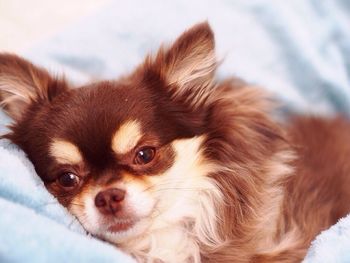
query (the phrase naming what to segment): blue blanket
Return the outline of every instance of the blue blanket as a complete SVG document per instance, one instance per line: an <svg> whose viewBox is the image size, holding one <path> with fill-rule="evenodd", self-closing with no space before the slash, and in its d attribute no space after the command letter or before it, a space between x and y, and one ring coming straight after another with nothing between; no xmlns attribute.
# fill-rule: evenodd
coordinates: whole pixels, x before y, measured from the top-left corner
<svg viewBox="0 0 350 263"><path fill-rule="evenodd" d="M220 77L235 75L269 90L277 95L287 106L287 110L320 114L344 113L350 116L350 2L346 0L296 0L292 1L242 0L230 1L190 0L167 1L159 0L148 2L130 0L126 1L113 1L104 8L93 15L85 18L60 34L21 54L36 63L47 67L58 74L63 72L76 83L81 83L102 78L114 78L133 69L149 50L154 51L162 41L170 41L186 28L199 21L208 20L216 33L218 57L224 59L219 72ZM21 150L3 140L0 145L0 262L132 262L132 259L110 245L86 235L78 222L68 214L46 190L36 175L34 169ZM350 217L346 217L329 230L321 234L313 243L305 262L350 262ZM0 133L5 132L9 120L0 110Z"/></svg>

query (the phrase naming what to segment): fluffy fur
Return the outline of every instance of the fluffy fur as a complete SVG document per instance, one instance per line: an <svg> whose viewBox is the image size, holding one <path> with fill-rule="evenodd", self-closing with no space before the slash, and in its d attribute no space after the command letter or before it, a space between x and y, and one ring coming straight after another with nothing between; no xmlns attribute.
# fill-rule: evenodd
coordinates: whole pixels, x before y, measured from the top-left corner
<svg viewBox="0 0 350 263"><path fill-rule="evenodd" d="M115 244L142 262L301 262L313 237L350 211L350 166L347 158L350 154L350 125L344 118L326 119L307 117L292 117L286 126L279 124L272 118L273 104L269 96L262 91L235 79L218 82L215 78L216 62L214 36L208 24L203 22L185 32L168 48L162 47L155 56L150 56L132 73L116 81L106 81L73 88L63 79L53 78L44 70L14 55L0 54L0 87L1 105L14 120L10 133L5 136L21 147L26 153L50 192L78 218L87 231L100 238Z"/></svg>

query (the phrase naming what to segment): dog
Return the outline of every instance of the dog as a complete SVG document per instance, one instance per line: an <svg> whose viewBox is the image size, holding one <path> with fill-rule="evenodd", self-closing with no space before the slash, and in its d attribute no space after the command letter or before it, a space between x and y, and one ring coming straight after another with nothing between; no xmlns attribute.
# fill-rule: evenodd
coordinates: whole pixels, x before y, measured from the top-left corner
<svg viewBox="0 0 350 263"><path fill-rule="evenodd" d="M90 234L115 245L141 262L301 262L311 242L320 231L326 229L350 211L350 123L345 117L326 118L291 116L283 124L274 118L275 102L266 92L237 79L217 80L214 75L219 63L215 55L214 35L208 23L203 22L187 30L169 47L162 46L155 55L149 55L133 72L116 80L96 82L75 88L63 78L53 77L45 70L15 55L4 53L0 55L0 90L2 107L13 120L9 133L3 136L19 146L26 153L49 192L76 217Z"/></svg>

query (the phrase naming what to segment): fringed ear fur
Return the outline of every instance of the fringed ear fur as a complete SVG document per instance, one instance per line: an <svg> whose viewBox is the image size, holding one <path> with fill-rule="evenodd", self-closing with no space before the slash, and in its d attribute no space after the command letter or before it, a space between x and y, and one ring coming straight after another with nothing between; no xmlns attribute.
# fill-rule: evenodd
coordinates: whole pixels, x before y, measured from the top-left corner
<svg viewBox="0 0 350 263"><path fill-rule="evenodd" d="M20 120L23 114L30 105L34 102L50 101L55 96L62 91L66 90L67 86L65 81L56 79L50 76L47 71L32 64L24 59L12 54L2 53L4 54L0 54L0 105L10 117L17 121Z"/></svg>
<svg viewBox="0 0 350 263"><path fill-rule="evenodd" d="M156 56L147 58L143 68L149 69L158 74L166 83L174 98L183 101L189 101L193 107L200 103L210 91L213 86L213 79L217 65L215 53L215 43L213 33L208 23L204 22L196 25L183 33L173 44L170 48L160 48Z"/></svg>

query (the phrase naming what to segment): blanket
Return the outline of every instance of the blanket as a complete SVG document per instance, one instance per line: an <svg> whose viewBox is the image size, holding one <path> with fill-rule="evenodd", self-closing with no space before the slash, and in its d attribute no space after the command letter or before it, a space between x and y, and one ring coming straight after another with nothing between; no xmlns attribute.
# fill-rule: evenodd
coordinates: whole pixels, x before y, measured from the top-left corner
<svg viewBox="0 0 350 263"><path fill-rule="evenodd" d="M302 263L328 263L333 262L335 263L350 262L350 214L347 217L340 219L338 223L327 230L322 232L313 242L306 257Z"/></svg>
<svg viewBox="0 0 350 263"><path fill-rule="evenodd" d="M325 115L340 112L350 117L350 5L348 0L296 0L292 1L256 0L220 0L216 1L204 0L183 0L171 1L155 0L148 2L130 0L126 1L112 1L104 8L72 25L63 32L20 54L37 64L44 66L56 74L64 74L76 84L82 84L88 81L104 78L110 79L117 78L119 74L130 72L142 59L148 51L154 52L162 42L168 43L184 30L193 24L207 19L216 33L216 44L218 57L223 61L218 73L220 78L234 75L267 89L284 102L287 111ZM45 190L32 165L21 150L7 141L2 139L0 146L0 263L32 262L133 262L131 258L109 244L97 240L86 234L78 222ZM339 221L339 223L321 234L313 243L305 261L306 263L321 262L350 262L350 216ZM5 133L10 120L0 111L0 133Z"/></svg>

